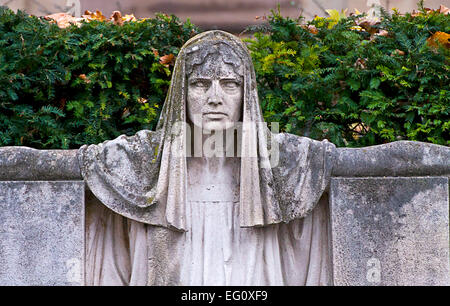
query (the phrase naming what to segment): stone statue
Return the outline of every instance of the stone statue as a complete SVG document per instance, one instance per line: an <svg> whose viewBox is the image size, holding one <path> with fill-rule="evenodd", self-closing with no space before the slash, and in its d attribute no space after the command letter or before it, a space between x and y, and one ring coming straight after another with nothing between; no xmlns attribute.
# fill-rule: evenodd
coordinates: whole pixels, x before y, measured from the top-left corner
<svg viewBox="0 0 450 306"><path fill-rule="evenodd" d="M78 150L55 150L41 151L23 147L0 148L0 179L32 177L42 180L58 174L59 178L83 178L91 192L87 194L86 237L86 282L90 285L332 285L329 217L327 191L331 175L413 175L420 172L435 175L450 173L450 149L443 146L405 141L359 149L339 149L327 141L318 141L285 133L271 133L264 124L258 100L255 75L249 52L239 39L223 31L210 31L197 35L184 45L177 58L170 87L156 131L141 130L133 136L124 136L96 145L83 146ZM6 158L14 150L13 158Z"/></svg>

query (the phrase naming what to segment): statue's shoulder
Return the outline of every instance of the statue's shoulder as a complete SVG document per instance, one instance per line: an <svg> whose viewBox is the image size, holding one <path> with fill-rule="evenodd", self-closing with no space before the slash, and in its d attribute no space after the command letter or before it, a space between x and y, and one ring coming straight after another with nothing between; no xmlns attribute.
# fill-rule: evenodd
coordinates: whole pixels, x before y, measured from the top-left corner
<svg viewBox="0 0 450 306"><path fill-rule="evenodd" d="M326 140L319 141L307 137L299 136L287 133L279 133L272 136L277 141L272 143L271 151L274 156L271 156L272 173L274 180L274 188L278 197L279 203L284 215L284 220L289 221L298 218L304 217L311 212L328 186L330 178L334 157L334 150L335 146ZM278 144L278 157L276 154L277 150L272 146Z"/></svg>
<svg viewBox="0 0 450 306"><path fill-rule="evenodd" d="M100 150L111 149L114 147L120 147L123 149L132 149L136 151L139 151L147 147L152 147L158 143L160 138L160 131L141 130L130 136L124 134L119 136L114 139L108 140L98 144L94 144L84 145L79 149L80 151L93 150Z"/></svg>
<svg viewBox="0 0 450 306"><path fill-rule="evenodd" d="M78 150L77 154L78 160L82 170L99 164L112 165L119 164L133 164L137 165L141 163L150 162L157 154L160 137L160 131L141 130L131 136L121 135L114 139L105 141L101 143L97 144L84 145Z"/></svg>
<svg viewBox="0 0 450 306"><path fill-rule="evenodd" d="M314 141L313 139L306 137L288 133L276 133L278 134L273 134L273 138L274 136L280 144L283 143L306 143L310 141Z"/></svg>
<svg viewBox="0 0 450 306"><path fill-rule="evenodd" d="M272 143L271 152L278 152L277 169L287 173L287 169L311 168L315 171L327 171L332 166L336 153L336 146L325 139L321 141L288 133L280 133L271 135L276 141ZM274 144L278 146L277 148L273 148Z"/></svg>
<svg viewBox="0 0 450 306"><path fill-rule="evenodd" d="M313 148L311 147L323 148L331 150L334 150L335 145L331 143L326 139L322 140L317 140L303 136L300 136L288 133L279 133L272 135L280 147L280 151L293 151L298 150L302 148Z"/></svg>

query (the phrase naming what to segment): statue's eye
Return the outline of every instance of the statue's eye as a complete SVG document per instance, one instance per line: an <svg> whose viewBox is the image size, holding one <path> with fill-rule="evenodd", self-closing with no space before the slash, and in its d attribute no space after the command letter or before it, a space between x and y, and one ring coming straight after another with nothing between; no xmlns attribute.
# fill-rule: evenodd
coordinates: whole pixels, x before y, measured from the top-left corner
<svg viewBox="0 0 450 306"><path fill-rule="evenodd" d="M192 85L198 88L205 88L205 89L209 87L209 86L208 82L200 80L193 82Z"/></svg>
<svg viewBox="0 0 450 306"><path fill-rule="evenodd" d="M224 81L223 83L223 87L227 89L236 89L241 85L236 81L228 80L230 81Z"/></svg>

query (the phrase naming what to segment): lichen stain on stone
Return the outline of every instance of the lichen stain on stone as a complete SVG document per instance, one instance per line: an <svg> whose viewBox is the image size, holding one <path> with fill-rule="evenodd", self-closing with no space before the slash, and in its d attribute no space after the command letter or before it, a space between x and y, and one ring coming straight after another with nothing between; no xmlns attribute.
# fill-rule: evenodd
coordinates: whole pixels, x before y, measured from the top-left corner
<svg viewBox="0 0 450 306"><path fill-rule="evenodd" d="M158 144L155 146L154 157L152 160L152 163L156 163L159 149L159 145Z"/></svg>

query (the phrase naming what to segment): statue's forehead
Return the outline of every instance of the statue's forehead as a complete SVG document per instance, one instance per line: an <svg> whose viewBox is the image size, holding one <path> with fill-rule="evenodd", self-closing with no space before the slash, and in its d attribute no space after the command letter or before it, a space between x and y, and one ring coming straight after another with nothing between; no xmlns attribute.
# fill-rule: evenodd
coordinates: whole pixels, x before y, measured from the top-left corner
<svg viewBox="0 0 450 306"><path fill-rule="evenodd" d="M204 62L198 65L194 66L192 72L188 77L207 78L213 78L217 77L222 78L236 78L237 80L241 76L235 71L235 67L233 65L225 63L219 56L214 54L207 57Z"/></svg>
<svg viewBox="0 0 450 306"><path fill-rule="evenodd" d="M237 54L232 46L223 42L213 42L207 41L194 45L187 49L186 66L186 74L190 77L194 76L205 78L222 77L235 78L240 78L243 74L243 62L240 56Z"/></svg>

